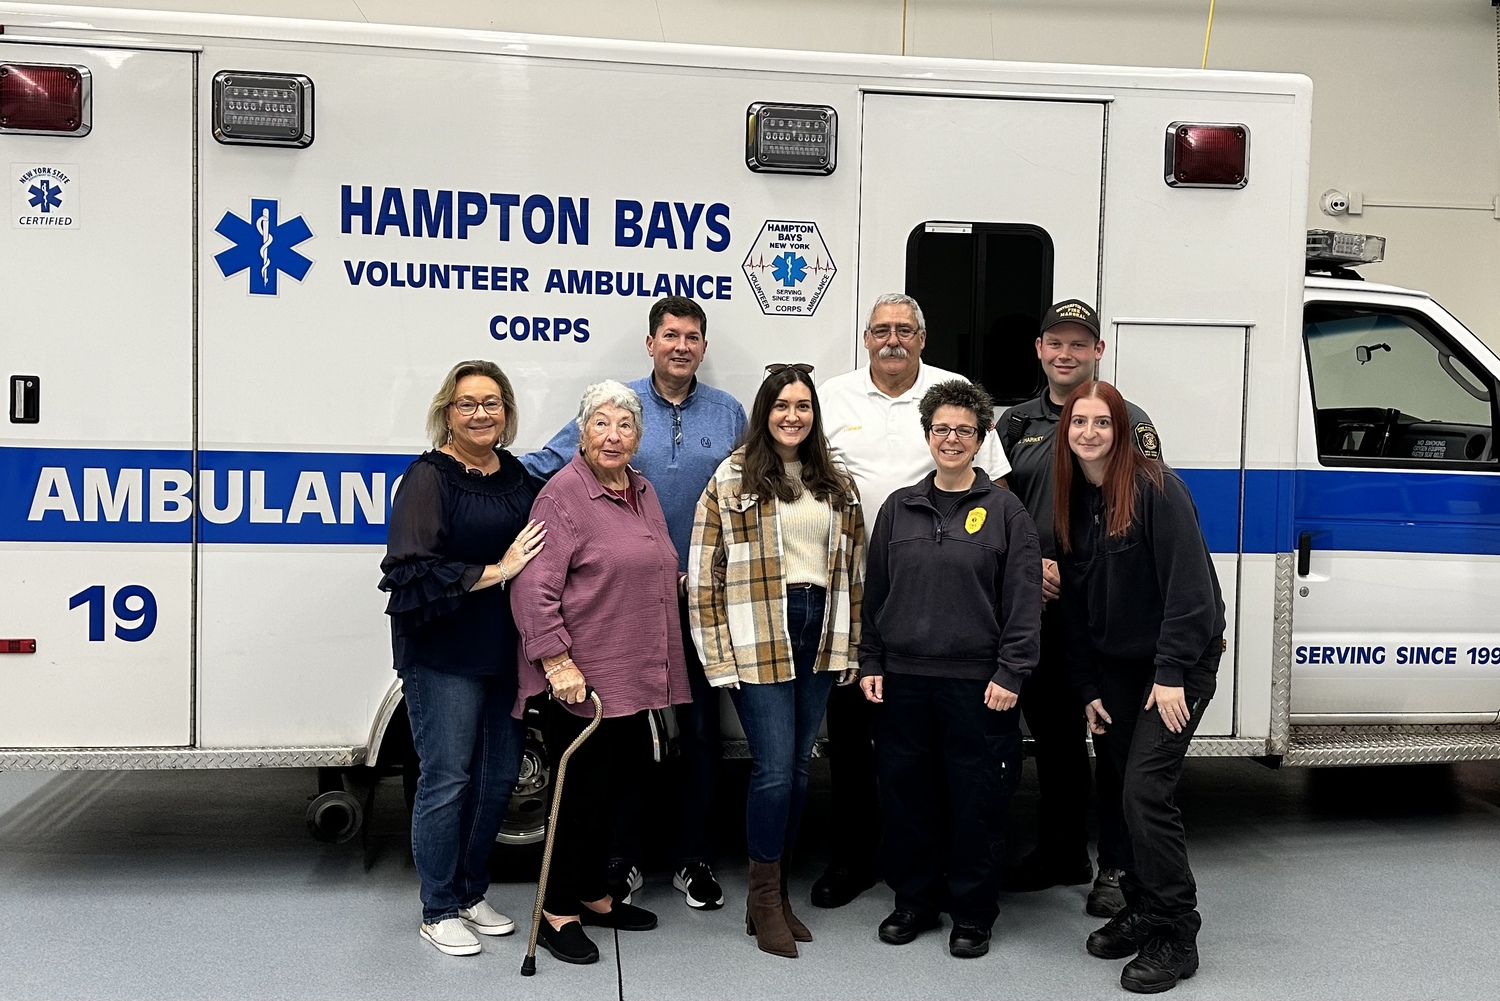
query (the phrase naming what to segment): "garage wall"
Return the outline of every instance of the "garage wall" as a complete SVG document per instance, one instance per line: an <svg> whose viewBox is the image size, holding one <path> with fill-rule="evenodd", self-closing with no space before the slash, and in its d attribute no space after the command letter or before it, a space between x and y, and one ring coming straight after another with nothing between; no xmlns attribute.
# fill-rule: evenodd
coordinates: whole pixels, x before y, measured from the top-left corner
<svg viewBox="0 0 1500 1001"><path fill-rule="evenodd" d="M1309 225L1377 233L1388 237L1388 263L1364 271L1369 279L1428 289L1492 345L1500 345L1500 228L1492 210L1367 207L1362 216L1334 220L1317 211L1316 196L1328 188L1359 191L1370 201L1491 205L1500 191L1500 109L1497 105L1497 18L1488 0L1218 0L1210 59L1214 68L1296 71L1310 75L1316 87ZM903 0L480 0L93 0L102 4L423 24L703 43L900 53ZM1198 66L1209 0L907 0L905 51L922 55L1147 65Z"/></svg>

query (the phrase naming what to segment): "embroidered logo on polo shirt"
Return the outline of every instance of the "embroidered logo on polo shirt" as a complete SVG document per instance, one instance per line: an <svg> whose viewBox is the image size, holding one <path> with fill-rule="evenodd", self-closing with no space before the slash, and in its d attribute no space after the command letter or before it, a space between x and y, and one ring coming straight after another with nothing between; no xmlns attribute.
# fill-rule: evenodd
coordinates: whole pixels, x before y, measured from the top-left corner
<svg viewBox="0 0 1500 1001"><path fill-rule="evenodd" d="M975 534L981 529L985 522L987 515L987 511L982 507L977 507L968 512L965 522L965 529L968 534Z"/></svg>

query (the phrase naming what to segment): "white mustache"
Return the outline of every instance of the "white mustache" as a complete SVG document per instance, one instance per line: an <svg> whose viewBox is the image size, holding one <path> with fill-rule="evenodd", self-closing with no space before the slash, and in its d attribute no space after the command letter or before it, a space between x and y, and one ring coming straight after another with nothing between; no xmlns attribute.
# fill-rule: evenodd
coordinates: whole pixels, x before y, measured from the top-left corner
<svg viewBox="0 0 1500 1001"><path fill-rule="evenodd" d="M890 358L903 359L907 358L909 353L907 349L897 344L887 344L880 349L877 354L879 358Z"/></svg>

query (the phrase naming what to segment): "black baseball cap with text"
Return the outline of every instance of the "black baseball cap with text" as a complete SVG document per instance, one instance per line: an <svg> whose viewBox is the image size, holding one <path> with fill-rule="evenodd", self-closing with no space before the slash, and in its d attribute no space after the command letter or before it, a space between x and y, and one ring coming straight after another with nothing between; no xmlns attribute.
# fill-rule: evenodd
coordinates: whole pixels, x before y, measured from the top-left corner
<svg viewBox="0 0 1500 1001"><path fill-rule="evenodd" d="M1097 340L1100 335L1100 330L1098 314L1092 307L1078 299L1067 299L1051 306L1043 316L1040 329L1044 332L1061 323L1077 323L1088 329Z"/></svg>

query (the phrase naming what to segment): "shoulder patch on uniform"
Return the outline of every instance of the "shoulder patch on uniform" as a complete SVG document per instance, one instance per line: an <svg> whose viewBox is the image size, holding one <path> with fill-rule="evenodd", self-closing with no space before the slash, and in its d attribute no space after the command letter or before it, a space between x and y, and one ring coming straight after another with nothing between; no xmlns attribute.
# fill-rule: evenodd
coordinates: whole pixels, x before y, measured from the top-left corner
<svg viewBox="0 0 1500 1001"><path fill-rule="evenodd" d="M965 521L965 529L968 534L975 534L981 529L985 522L987 517L987 512L985 508L981 507L977 507L970 510L967 515Z"/></svg>
<svg viewBox="0 0 1500 1001"><path fill-rule="evenodd" d="M1134 428L1135 441L1139 450L1145 457L1160 460L1160 452L1159 441L1156 430L1152 424L1147 422L1138 422Z"/></svg>

